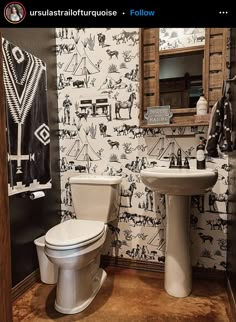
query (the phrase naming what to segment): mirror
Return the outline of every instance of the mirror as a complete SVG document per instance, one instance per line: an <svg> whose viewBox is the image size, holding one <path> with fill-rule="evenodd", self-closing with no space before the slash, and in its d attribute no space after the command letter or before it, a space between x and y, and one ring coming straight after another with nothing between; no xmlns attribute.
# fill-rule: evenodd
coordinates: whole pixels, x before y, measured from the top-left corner
<svg viewBox="0 0 236 322"><path fill-rule="evenodd" d="M139 79L140 91L140 126L145 128L150 126L150 120L144 119L149 107L170 106L173 115L168 124L153 123L151 127L170 127L187 126L208 125L210 108L214 105L216 98L221 96L220 89L224 75L224 65L223 61L225 56L226 35L225 28L140 28L140 75ZM208 102L209 109L208 114L201 116L196 115L196 104L202 92Z"/></svg>
<svg viewBox="0 0 236 322"><path fill-rule="evenodd" d="M203 85L202 78L203 52L195 54L182 54L174 57L170 57L160 56L159 88L160 96L160 105L169 105L173 108L190 108L195 107L201 93Z"/></svg>
<svg viewBox="0 0 236 322"><path fill-rule="evenodd" d="M203 87L203 66L205 37L205 28L159 28L158 32L159 44L159 100L160 105L169 105L173 108L195 108Z"/></svg>
<svg viewBox="0 0 236 322"><path fill-rule="evenodd" d="M160 106L170 106L173 116L168 124L155 123L151 127L169 127L209 125L209 119L211 110L215 103L222 95L222 85L225 80L227 73L227 46L230 32L229 28L140 28L139 75L140 97L140 109L139 118L141 127L146 128L150 127L150 121L144 118L149 107L155 107L157 112L156 114L160 114L158 110ZM204 115L196 115L196 104L201 92L201 88L203 88L204 95L208 103L208 114Z"/></svg>

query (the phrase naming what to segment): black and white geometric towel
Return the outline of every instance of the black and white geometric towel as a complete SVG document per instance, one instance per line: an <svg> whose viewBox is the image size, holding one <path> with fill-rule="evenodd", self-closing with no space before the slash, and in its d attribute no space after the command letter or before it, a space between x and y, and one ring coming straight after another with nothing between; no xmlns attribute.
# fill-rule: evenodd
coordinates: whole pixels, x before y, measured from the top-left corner
<svg viewBox="0 0 236 322"><path fill-rule="evenodd" d="M6 101L7 123L8 158L9 180L9 195L20 193L26 191L32 191L51 188L50 153L50 134L48 120L47 99L46 64L35 56L4 39L2 40L3 58L3 71Z"/></svg>

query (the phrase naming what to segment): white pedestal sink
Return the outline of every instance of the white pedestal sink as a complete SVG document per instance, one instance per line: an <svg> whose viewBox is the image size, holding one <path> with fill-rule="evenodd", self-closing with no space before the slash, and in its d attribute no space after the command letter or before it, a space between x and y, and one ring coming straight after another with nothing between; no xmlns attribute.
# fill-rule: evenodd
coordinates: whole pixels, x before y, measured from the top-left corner
<svg viewBox="0 0 236 322"><path fill-rule="evenodd" d="M190 195L196 195L203 194L211 189L217 181L218 173L210 169L199 170L197 169L179 169L159 168L155 167L153 168L143 169L140 173L142 182L152 190L166 195L166 211L167 215L166 232L165 289L168 294L177 297L186 297L191 293L192 285L192 272L190 250L190 208Z"/></svg>

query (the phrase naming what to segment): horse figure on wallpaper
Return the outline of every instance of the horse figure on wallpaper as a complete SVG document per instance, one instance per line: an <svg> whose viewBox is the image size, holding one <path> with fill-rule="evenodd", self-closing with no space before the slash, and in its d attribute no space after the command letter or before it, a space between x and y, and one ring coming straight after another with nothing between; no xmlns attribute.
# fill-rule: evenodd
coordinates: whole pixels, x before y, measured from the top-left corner
<svg viewBox="0 0 236 322"><path fill-rule="evenodd" d="M120 205L123 207L132 207L132 199L134 192L135 189L137 189L136 183L132 182L134 183L131 183L128 189L126 190L121 189L121 197L127 197L129 201L129 205L128 206Z"/></svg>
<svg viewBox="0 0 236 322"><path fill-rule="evenodd" d="M116 119L122 119L120 115L120 109L128 109L129 117L130 120L131 118L131 110L133 106L134 102L135 98L136 100L136 95L133 91L133 93L131 93L127 101L117 101L115 104L115 109Z"/></svg>

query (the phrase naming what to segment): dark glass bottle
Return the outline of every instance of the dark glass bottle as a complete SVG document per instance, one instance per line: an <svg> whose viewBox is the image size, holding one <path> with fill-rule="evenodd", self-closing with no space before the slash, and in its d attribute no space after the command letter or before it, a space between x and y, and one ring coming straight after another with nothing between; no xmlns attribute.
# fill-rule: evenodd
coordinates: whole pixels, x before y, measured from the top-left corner
<svg viewBox="0 0 236 322"><path fill-rule="evenodd" d="M196 154L196 158L197 162L196 167L198 169L204 169L206 168L205 151L205 145L204 145L202 140L201 139L196 149L197 150Z"/></svg>

